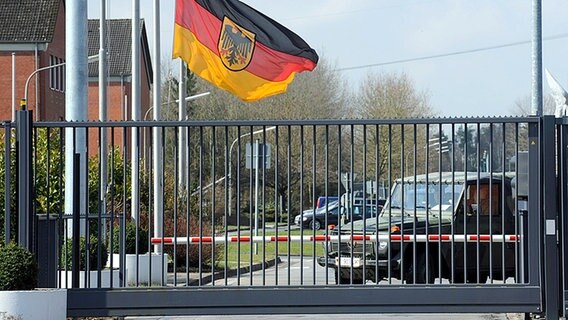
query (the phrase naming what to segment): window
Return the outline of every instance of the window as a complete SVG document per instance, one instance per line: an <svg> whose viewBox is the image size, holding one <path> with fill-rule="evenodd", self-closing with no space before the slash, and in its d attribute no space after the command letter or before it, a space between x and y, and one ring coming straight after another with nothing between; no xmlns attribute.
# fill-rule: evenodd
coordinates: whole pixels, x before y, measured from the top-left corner
<svg viewBox="0 0 568 320"><path fill-rule="evenodd" d="M64 92L65 90L65 72L64 65L59 66L50 69L50 88L55 91ZM51 55L50 58L50 66L58 65L64 63L64 59Z"/></svg>

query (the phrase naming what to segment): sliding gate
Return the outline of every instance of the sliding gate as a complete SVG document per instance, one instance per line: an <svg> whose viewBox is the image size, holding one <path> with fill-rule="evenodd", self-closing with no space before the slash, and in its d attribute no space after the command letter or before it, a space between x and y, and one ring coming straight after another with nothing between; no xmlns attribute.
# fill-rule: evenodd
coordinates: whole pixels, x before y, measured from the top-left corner
<svg viewBox="0 0 568 320"><path fill-rule="evenodd" d="M40 280L52 287L68 287L68 316L240 314L442 312L525 313L558 312L558 287L557 270L549 269L558 262L555 217L556 176L543 168L555 168L555 123L546 118L527 118L374 120L181 122L34 123L22 141L33 140L32 242L46 272ZM64 188L66 148L73 148L74 187L85 177L85 188Z"/></svg>

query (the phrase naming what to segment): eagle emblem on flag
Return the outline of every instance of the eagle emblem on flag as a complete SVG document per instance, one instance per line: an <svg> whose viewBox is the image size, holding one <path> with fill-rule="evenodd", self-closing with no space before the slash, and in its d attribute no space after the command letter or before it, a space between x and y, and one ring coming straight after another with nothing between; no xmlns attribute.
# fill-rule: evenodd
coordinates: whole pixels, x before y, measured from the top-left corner
<svg viewBox="0 0 568 320"><path fill-rule="evenodd" d="M245 69L250 64L253 54L255 46L255 34L238 25L227 17L224 17L219 39L218 44L219 55L224 66L231 71L240 71Z"/></svg>

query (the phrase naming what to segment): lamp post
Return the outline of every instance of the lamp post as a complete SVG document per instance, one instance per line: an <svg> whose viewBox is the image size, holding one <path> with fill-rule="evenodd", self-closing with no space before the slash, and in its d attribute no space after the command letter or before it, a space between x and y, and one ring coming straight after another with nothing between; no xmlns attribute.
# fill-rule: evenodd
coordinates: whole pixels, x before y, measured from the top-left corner
<svg viewBox="0 0 568 320"><path fill-rule="evenodd" d="M276 129L276 126L271 126L273 127L270 127L258 130L251 133L250 132L243 134L234 140L231 145L229 149L229 171L228 175L229 179L229 202L233 201L232 200L232 164L231 160L232 150L236 142L245 137L251 135L253 135L274 130ZM229 208L228 215L231 216L231 210L232 206L233 205L229 204Z"/></svg>
<svg viewBox="0 0 568 320"><path fill-rule="evenodd" d="M28 93L29 85L30 82L33 77L34 76L40 72L51 69L63 66L67 63L65 62L61 62L63 63L60 63L44 67L37 69L30 74L26 80L24 90L24 98L20 100L20 104L21 110L27 110ZM90 63L95 62L99 60L99 55L97 54L98 55L89 56L87 62Z"/></svg>

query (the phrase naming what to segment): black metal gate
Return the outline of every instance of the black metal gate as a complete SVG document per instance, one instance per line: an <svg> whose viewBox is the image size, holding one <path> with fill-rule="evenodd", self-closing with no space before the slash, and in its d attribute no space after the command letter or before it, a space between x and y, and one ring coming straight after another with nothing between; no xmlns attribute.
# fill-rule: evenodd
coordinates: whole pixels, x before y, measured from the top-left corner
<svg viewBox="0 0 568 320"><path fill-rule="evenodd" d="M18 161L23 141L32 140L32 169L26 177L25 162L17 161L19 199L29 202L30 218L29 242L48 271L42 281L57 287L68 287L68 316L302 313L484 312L545 313L552 318L559 313L559 260L556 229L557 179L553 168L559 168L563 213L566 207L565 170L555 155L557 146L566 153L564 126L556 127L555 118L511 118L297 121L38 123L19 129ZM87 189L82 195L77 188L64 188L63 178L68 168L63 159L66 148L78 146L80 131L85 133L85 152L75 158L75 174L83 166ZM106 133L109 152L101 156L102 131ZM21 189L30 179L33 183L27 201ZM65 210L65 196L72 200L73 210ZM18 204L19 217L26 217L26 207ZM73 137L74 144L65 144L66 137ZM6 160L7 179L12 168Z"/></svg>

